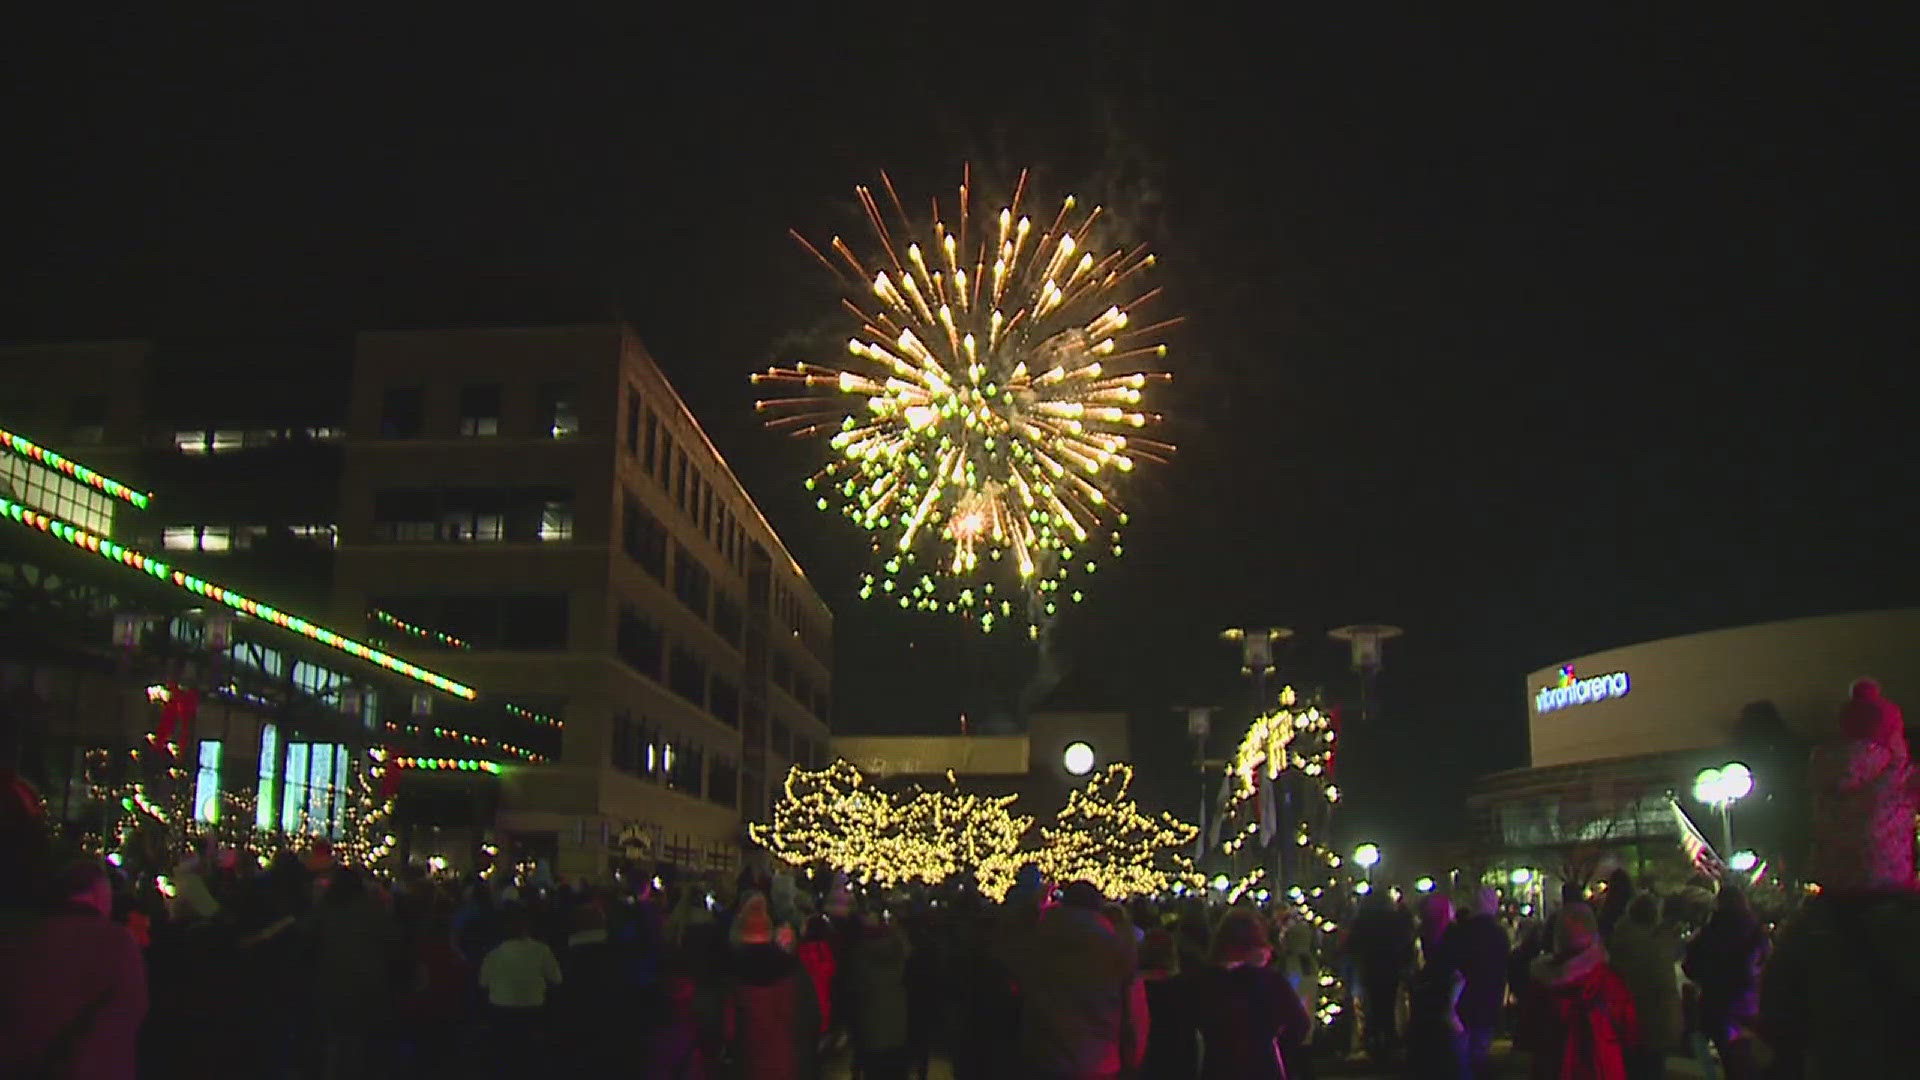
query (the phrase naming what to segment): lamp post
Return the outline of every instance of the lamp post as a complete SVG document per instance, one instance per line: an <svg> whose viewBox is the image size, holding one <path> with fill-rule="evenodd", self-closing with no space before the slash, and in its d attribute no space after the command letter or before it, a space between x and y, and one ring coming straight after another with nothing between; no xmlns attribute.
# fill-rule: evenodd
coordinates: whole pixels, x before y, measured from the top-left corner
<svg viewBox="0 0 1920 1080"><path fill-rule="evenodd" d="M1355 849L1353 856L1354 862L1365 869L1369 886L1371 882L1371 869L1380 861L1380 851L1377 845L1373 843L1364 843Z"/></svg>
<svg viewBox="0 0 1920 1080"><path fill-rule="evenodd" d="M1376 624L1356 624L1329 630L1329 637L1348 643L1350 647L1352 669L1361 675L1361 716L1363 720L1369 718L1372 684L1374 678L1382 666L1384 642L1401 635L1403 631L1395 626Z"/></svg>
<svg viewBox="0 0 1920 1080"><path fill-rule="evenodd" d="M1713 806L1719 811L1722 825L1723 857L1732 857L1733 843L1730 814L1731 805L1751 792L1754 786L1751 770L1743 764L1735 762L1716 768L1704 769L1696 775L1693 792L1696 801Z"/></svg>

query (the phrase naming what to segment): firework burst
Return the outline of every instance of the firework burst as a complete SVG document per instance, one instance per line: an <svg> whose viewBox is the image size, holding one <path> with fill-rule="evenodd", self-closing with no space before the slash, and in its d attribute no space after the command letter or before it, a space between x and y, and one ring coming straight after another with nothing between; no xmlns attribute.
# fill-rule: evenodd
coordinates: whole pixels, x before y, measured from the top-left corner
<svg viewBox="0 0 1920 1080"><path fill-rule="evenodd" d="M903 607L962 614L991 630L997 621L1024 620L1032 634L1063 598L1081 599L1082 591L1068 587L1075 571L1092 573L1100 548L1120 554L1117 485L1140 461L1163 461L1173 447L1140 434L1161 418L1141 408L1146 391L1170 375L1145 369L1167 353L1152 337L1178 320L1147 322L1137 312L1159 294L1142 283L1154 257L1143 247L1096 249L1099 206L1080 214L1071 195L1043 227L1022 210L1027 178L1024 172L1008 205L981 222L972 213L970 181L962 179L955 220L949 225L935 199L928 220L915 223L882 173L890 216L867 186L855 188L873 232L873 249L863 258L837 236L827 246L833 259L796 232L794 237L849 287L844 305L856 327L842 364L797 363L755 375L769 427L803 437L827 436L834 455L807 483L822 510L837 507L872 535L880 566L863 581L862 596L879 593Z"/></svg>

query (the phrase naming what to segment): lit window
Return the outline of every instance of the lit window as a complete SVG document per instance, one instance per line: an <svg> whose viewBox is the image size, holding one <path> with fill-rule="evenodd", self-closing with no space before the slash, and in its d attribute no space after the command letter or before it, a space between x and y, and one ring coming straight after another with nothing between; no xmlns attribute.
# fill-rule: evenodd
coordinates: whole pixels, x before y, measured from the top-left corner
<svg viewBox="0 0 1920 1080"><path fill-rule="evenodd" d="M173 526L165 527L162 532L162 546L164 550L179 551L192 551L198 549L198 530L196 526Z"/></svg>
<svg viewBox="0 0 1920 1080"><path fill-rule="evenodd" d="M217 824L220 819L220 768L223 743L219 740L202 740L199 744L198 769L196 779L194 799L194 819L204 823Z"/></svg>
<svg viewBox="0 0 1920 1080"><path fill-rule="evenodd" d="M570 541L573 536L573 517L571 503L559 501L548 501L544 504L538 536L541 541Z"/></svg>
<svg viewBox="0 0 1920 1080"><path fill-rule="evenodd" d="M259 525L252 526L240 526L235 529L233 538L234 546L237 550L247 550L253 548L257 542L267 535L267 526Z"/></svg>
<svg viewBox="0 0 1920 1080"><path fill-rule="evenodd" d="M580 423L577 408L577 391L575 385L569 382L543 383L540 388L540 419L545 429L544 434L556 439L574 437L580 433Z"/></svg>
<svg viewBox="0 0 1920 1080"><path fill-rule="evenodd" d="M306 435L311 439L317 441L337 441L344 438L344 429L337 427L324 427L314 427L306 429Z"/></svg>
<svg viewBox="0 0 1920 1080"><path fill-rule="evenodd" d="M313 524L311 525L295 525L290 528L291 535L298 539L310 541L322 546L331 547L337 546L337 526L330 524Z"/></svg>
<svg viewBox="0 0 1920 1080"><path fill-rule="evenodd" d="M238 430L214 430L211 437L211 452L216 453L229 452L239 449L243 444L245 436L243 432Z"/></svg>
<svg viewBox="0 0 1920 1080"><path fill-rule="evenodd" d="M191 431L177 431L174 436L174 442L177 449L184 453L191 454L204 454L208 452L208 438L206 430L193 430Z"/></svg>
<svg viewBox="0 0 1920 1080"><path fill-rule="evenodd" d="M287 753L284 790L281 809L281 830L288 833L299 831L302 826L302 813L306 805L309 750L308 744L295 743L289 744Z"/></svg>
<svg viewBox="0 0 1920 1080"><path fill-rule="evenodd" d="M256 828L264 831L272 828L274 820L274 801L279 773L279 766L277 730L273 724L264 724L261 730L258 781L256 789Z"/></svg>
<svg viewBox="0 0 1920 1080"><path fill-rule="evenodd" d="M465 386L460 393L460 431L463 436L476 437L498 436L501 410L502 390L499 384Z"/></svg>
<svg viewBox="0 0 1920 1080"><path fill-rule="evenodd" d="M206 526L202 528L199 549L205 552L226 552L233 548L232 529L226 526Z"/></svg>
<svg viewBox="0 0 1920 1080"><path fill-rule="evenodd" d="M256 430L245 431L242 440L242 446L251 448L270 446L282 441L282 433L278 430Z"/></svg>

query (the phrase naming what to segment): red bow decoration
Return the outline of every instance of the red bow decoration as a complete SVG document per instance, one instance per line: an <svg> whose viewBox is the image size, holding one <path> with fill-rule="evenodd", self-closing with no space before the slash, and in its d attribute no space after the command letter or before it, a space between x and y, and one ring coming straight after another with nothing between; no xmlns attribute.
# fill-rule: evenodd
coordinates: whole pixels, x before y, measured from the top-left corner
<svg viewBox="0 0 1920 1080"><path fill-rule="evenodd" d="M163 744L176 741L185 742L192 724L197 718L200 696L198 691L190 688L182 688L174 684L169 684L167 698L162 708L160 718L155 730L156 740ZM178 741L173 737L178 730Z"/></svg>
<svg viewBox="0 0 1920 1080"><path fill-rule="evenodd" d="M394 798L397 794L400 780L400 770L393 764L394 754L392 748L388 748L385 762L383 762L380 780L380 795L383 800Z"/></svg>

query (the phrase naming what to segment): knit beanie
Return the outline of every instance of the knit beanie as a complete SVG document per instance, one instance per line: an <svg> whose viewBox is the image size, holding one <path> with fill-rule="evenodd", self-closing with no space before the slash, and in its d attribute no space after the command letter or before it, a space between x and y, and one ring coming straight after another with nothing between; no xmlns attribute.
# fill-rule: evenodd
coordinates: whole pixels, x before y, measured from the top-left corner
<svg viewBox="0 0 1920 1080"><path fill-rule="evenodd" d="M1839 727L1848 738L1869 740L1895 749L1898 756L1904 758L1906 747L1902 712L1898 706L1884 697L1877 682L1869 678L1861 678L1853 684L1848 700L1842 706L1839 715Z"/></svg>

